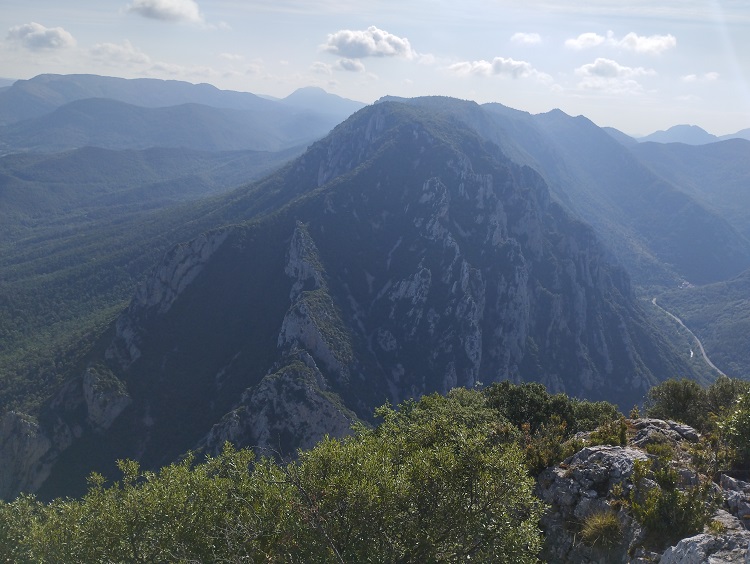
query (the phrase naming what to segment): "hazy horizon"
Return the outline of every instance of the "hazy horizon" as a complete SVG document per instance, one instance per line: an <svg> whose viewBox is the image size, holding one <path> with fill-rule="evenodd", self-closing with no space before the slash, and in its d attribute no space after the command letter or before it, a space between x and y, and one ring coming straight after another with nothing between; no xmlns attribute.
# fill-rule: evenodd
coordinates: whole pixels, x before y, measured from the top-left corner
<svg viewBox="0 0 750 564"><path fill-rule="evenodd" d="M469 0L459 5L439 0L318 1L268 0L240 3L225 0L104 0L93 5L77 0L61 4L45 0L32 3L7 0L0 19L5 32L0 41L0 76L24 80L40 74L95 74L128 78L145 77L210 83L220 88L283 98L301 86L316 86L343 97L368 103L387 95L401 96L440 95L500 104L537 114L558 108L571 115L584 115L598 125L614 127L636 137L681 124L696 125L715 135L733 134L750 126L750 62L740 54L750 52L750 4L700 0L617 3L611 0L552 2L534 0L523 3Z"/></svg>

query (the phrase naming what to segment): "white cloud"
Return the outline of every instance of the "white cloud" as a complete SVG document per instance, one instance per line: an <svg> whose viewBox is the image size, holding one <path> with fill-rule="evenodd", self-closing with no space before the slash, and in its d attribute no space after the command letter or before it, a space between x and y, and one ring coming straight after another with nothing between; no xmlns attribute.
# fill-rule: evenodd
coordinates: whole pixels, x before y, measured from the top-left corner
<svg viewBox="0 0 750 564"><path fill-rule="evenodd" d="M552 82L552 78L548 75L537 70L529 63L525 61L518 61L511 58L496 57L491 61L484 60L459 62L449 66L447 69L461 75L499 76L516 79L527 78L534 78L544 82Z"/></svg>
<svg viewBox="0 0 750 564"><path fill-rule="evenodd" d="M666 35L639 36L632 32L618 41L616 40L616 46L640 53L655 54L659 54L676 46L677 42L676 38L670 34Z"/></svg>
<svg viewBox="0 0 750 564"><path fill-rule="evenodd" d="M186 21L184 22L202 23L204 19L195 0L135 0L127 7L128 11L136 13L144 17L164 21L177 22Z"/></svg>
<svg viewBox="0 0 750 564"><path fill-rule="evenodd" d="M223 52L218 55L221 59L232 62L240 62L244 60L244 56L240 54Z"/></svg>
<svg viewBox="0 0 750 564"><path fill-rule="evenodd" d="M577 38L565 40L565 46L572 49L579 50L595 47L602 44L606 41L605 37L592 32L588 32L579 35Z"/></svg>
<svg viewBox="0 0 750 564"><path fill-rule="evenodd" d="M599 90L611 93L639 93L643 91L643 86L635 79L644 76L652 76L656 74L654 70L641 67L628 67L620 64L613 60L604 58L597 58L593 63L585 64L575 70L575 74L581 77L578 88L588 90Z"/></svg>
<svg viewBox="0 0 750 564"><path fill-rule="evenodd" d="M332 74L332 69L331 65L325 63L320 61L316 61L311 65L310 69L313 73L327 76Z"/></svg>
<svg viewBox="0 0 750 564"><path fill-rule="evenodd" d="M70 33L61 27L48 28L36 22L32 22L27 24L11 27L8 32L8 39L32 51L38 51L62 49L72 47L76 45L76 40Z"/></svg>
<svg viewBox="0 0 750 564"><path fill-rule="evenodd" d="M138 65L151 65L151 58L146 54L134 47L129 41L125 40L122 44L104 43L94 45L90 50L91 56L100 61L109 64L125 65L129 66Z"/></svg>
<svg viewBox="0 0 750 564"><path fill-rule="evenodd" d="M616 38L612 31L608 31L606 37L593 32L584 33L575 38L566 40L564 46L576 50L581 50L596 47L600 45L604 45L616 48L647 54L659 54L676 46L677 42L676 38L672 34L662 35L640 36L633 32L629 33L620 39Z"/></svg>
<svg viewBox="0 0 750 564"><path fill-rule="evenodd" d="M519 32L511 35L511 41L518 44L525 45L533 45L541 43L542 39L539 33L527 33Z"/></svg>
<svg viewBox="0 0 750 564"><path fill-rule="evenodd" d="M364 64L359 60L348 59L344 58L337 61L336 66L337 69L340 70L352 72L364 72L365 68Z"/></svg>
<svg viewBox="0 0 750 564"><path fill-rule="evenodd" d="M717 80L720 76L718 72L709 72L701 75L693 74L686 75L680 78L682 81L687 83L702 82L711 82Z"/></svg>
<svg viewBox="0 0 750 564"><path fill-rule="evenodd" d="M371 25L367 30L341 30L329 35L322 49L349 59L357 59L367 57L401 57L409 59L414 59L418 55L412 48L408 39L399 37Z"/></svg>

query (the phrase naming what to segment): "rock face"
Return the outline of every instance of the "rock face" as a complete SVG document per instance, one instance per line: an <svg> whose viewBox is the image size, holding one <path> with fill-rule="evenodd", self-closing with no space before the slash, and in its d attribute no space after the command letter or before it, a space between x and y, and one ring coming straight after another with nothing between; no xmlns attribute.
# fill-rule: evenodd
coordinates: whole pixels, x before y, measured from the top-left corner
<svg viewBox="0 0 750 564"><path fill-rule="evenodd" d="M666 550L659 560L659 564L703 564L707 563L714 564L744 564L750 561L750 532L733 530L720 535L702 534L682 540L675 546Z"/></svg>
<svg viewBox="0 0 750 564"><path fill-rule="evenodd" d="M712 484L718 500L712 519L705 531L680 540L674 546L662 547L637 520L631 506L633 494L643 502L643 492L634 492L634 470L637 464L648 464L657 457L642 450L649 445L669 445L672 453L670 465L678 475L678 489L683 492L703 480L692 466L688 452L690 445L700 441L700 435L691 427L674 422L651 419L628 420L628 446L587 446L558 465L544 470L537 480L537 495L550 506L542 520L545 542L543 557L546 561L564 563L659 563L663 564L742 563L750 562L750 532L745 529L746 491L750 491L750 485L725 476L721 478L720 485ZM619 524L619 533L607 543L590 542L582 533L585 522L598 514L614 515ZM647 477L642 485L648 490L658 485Z"/></svg>
<svg viewBox="0 0 750 564"><path fill-rule="evenodd" d="M242 192L253 202L233 201L234 208L264 209L266 215L249 223L211 232L172 250L138 291L113 328L89 362L106 367L124 387L102 404L93 390L80 397L86 410L56 402L46 420L58 421L113 449L112 458L138 458L146 468L166 463L192 448L217 449L226 438L242 444L292 447L310 445L326 433L341 435L355 417L369 420L375 407L428 393L506 379L540 381L552 390L632 405L660 375L686 372L646 321L623 270L612 264L590 228L571 218L551 197L541 176L528 167L519 166L459 122L399 103L381 103L359 112L255 192ZM77 453L81 468L90 454ZM53 469L53 479L72 468Z"/></svg>
<svg viewBox="0 0 750 564"><path fill-rule="evenodd" d="M13 497L21 491L33 491L40 486L49 473L49 467L45 463L45 457L52 448L52 442L41 430L38 423L16 412L8 412L0 420L0 458L2 470L0 474L0 497L9 498Z"/></svg>
<svg viewBox="0 0 750 564"><path fill-rule="evenodd" d="M627 512L614 510L612 502L612 489L619 487L625 494L633 487L629 481L632 475L635 461L645 461L649 457L642 451L631 447L595 446L585 448L566 460L561 465L547 469L539 476L537 493L542 500L549 504L551 509L543 516L542 527L545 533L545 560L552 562L629 562L629 546L638 546L643 540L640 528ZM616 513L623 532L620 542L606 551L587 545L578 539L575 529L565 524L584 522L589 515L603 512Z"/></svg>

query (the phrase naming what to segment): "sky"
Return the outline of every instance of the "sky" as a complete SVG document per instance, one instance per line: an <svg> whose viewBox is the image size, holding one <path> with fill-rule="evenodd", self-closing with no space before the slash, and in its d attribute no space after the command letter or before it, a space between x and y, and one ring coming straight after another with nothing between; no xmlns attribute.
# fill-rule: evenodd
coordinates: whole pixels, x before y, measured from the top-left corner
<svg viewBox="0 0 750 564"><path fill-rule="evenodd" d="M318 86L343 97L370 103L385 95L405 96L444 95L481 102L495 102L536 114L558 108L571 115L584 115L600 126L611 126L632 135L643 135L679 124L695 124L719 136L750 127L750 3L745 0L520 0L137 0L3 0L0 15L0 77L24 80L43 73L88 73L129 78L146 77L211 83L219 88L282 97L303 86Z"/></svg>

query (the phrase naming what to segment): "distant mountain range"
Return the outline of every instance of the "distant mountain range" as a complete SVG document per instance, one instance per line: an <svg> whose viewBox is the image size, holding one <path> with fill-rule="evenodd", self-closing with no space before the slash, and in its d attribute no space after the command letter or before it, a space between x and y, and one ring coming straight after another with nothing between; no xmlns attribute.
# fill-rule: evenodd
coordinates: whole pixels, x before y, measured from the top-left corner
<svg viewBox="0 0 750 564"><path fill-rule="evenodd" d="M41 75L32 79L19 81L0 91L0 131L0 153L25 152L52 152L90 146L112 149L139 149L153 147L164 147L219 151L226 150L281 150L308 143L324 135L337 124L363 105L313 88L300 89L281 101L270 100L248 93L219 90L211 85L149 79L125 79L87 75Z"/></svg>
<svg viewBox="0 0 750 564"><path fill-rule="evenodd" d="M703 145L731 139L743 139L750 140L750 128L744 129L732 134L721 136L717 136L709 133L698 126L681 124L683 125L676 125L666 130L661 130L642 137L632 137L614 128L603 128L619 141L627 145L637 142L642 143L650 142L659 143L680 143L690 145Z"/></svg>

